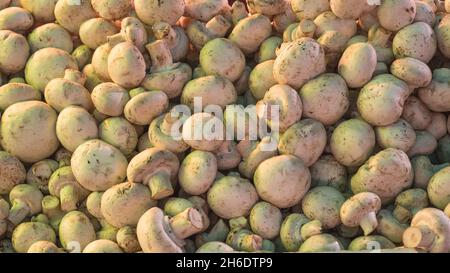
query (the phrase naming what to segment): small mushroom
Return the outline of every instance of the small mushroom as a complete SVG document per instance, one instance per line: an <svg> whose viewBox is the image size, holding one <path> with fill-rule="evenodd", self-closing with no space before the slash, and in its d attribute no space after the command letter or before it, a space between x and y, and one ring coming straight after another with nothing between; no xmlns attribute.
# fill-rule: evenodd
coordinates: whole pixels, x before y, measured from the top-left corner
<svg viewBox="0 0 450 273"><path fill-rule="evenodd" d="M250 212L249 221L251 229L254 233L260 236L265 239L273 239L279 235L282 219L282 215L280 209L267 202L260 202L255 204Z"/></svg>
<svg viewBox="0 0 450 273"><path fill-rule="evenodd" d="M98 138L115 147L121 151L123 155L127 156L131 154L135 149L137 145L138 141L138 135L134 126L126 119L122 117L112 117L106 119L100 123L99 128Z"/></svg>
<svg viewBox="0 0 450 273"><path fill-rule="evenodd" d="M184 247L185 243L184 239L201 231L203 227L203 223L201 215L195 208L189 208L170 219L164 215L162 210L156 207L155 207L148 210L139 220L136 231L139 243L145 253L156 253L160 252L169 253L180 253L184 252Z"/></svg>
<svg viewBox="0 0 450 273"><path fill-rule="evenodd" d="M220 147L217 150L213 152L215 154L217 161L217 166L218 170L228 170L233 169L237 167L241 161L242 157L238 150L237 146L235 142L231 140L227 140L229 141L224 141Z"/></svg>
<svg viewBox="0 0 450 273"><path fill-rule="evenodd" d="M26 66L29 55L30 47L25 37L20 34L14 32L9 30L0 30L0 45L5 52L0 57L0 72L7 74L13 74L22 71Z"/></svg>
<svg viewBox="0 0 450 273"><path fill-rule="evenodd" d="M400 222L394 217L391 211L383 209L378 212L377 218L378 224L376 229L377 233L381 234L393 242L397 244L402 243L403 233L408 227L408 225Z"/></svg>
<svg viewBox="0 0 450 273"><path fill-rule="evenodd" d="M108 83L101 83L95 87L91 94L92 100L95 107L99 112L111 116L121 116L126 105L130 98L128 93L125 89L114 83Z"/></svg>
<svg viewBox="0 0 450 273"><path fill-rule="evenodd" d="M416 133L413 127L407 121L403 119L399 119L398 121L390 125L377 127L375 128L375 132L378 145L382 148L395 148L407 152L413 147L416 140Z"/></svg>
<svg viewBox="0 0 450 273"><path fill-rule="evenodd" d="M129 226L125 226L120 229L117 233L116 238L117 243L125 253L135 253L139 251L141 251L141 247L140 247L136 232L136 228L133 228Z"/></svg>
<svg viewBox="0 0 450 273"><path fill-rule="evenodd" d="M0 89L0 110L5 111L8 107L17 102L35 100L41 100L41 92L35 89L31 86L25 83L8 83L1 86Z"/></svg>
<svg viewBox="0 0 450 273"><path fill-rule="evenodd" d="M79 203L86 198L89 192L80 185L77 181L73 174L72 170L70 166L66 166L58 169L52 174L49 180L48 187L50 194L59 198L61 206L62 211L68 212L69 211L76 210Z"/></svg>
<svg viewBox="0 0 450 273"><path fill-rule="evenodd" d="M376 216L381 207L381 201L379 197L375 194L368 192L361 192L351 197L351 198L344 202L340 210L340 215L342 223L347 226L351 227L360 226L363 230L365 236L371 234L376 228L378 224Z"/></svg>
<svg viewBox="0 0 450 273"><path fill-rule="evenodd" d="M426 190L413 188L408 190L404 191L397 196L395 200L395 207L393 211L393 214L396 219L402 223L409 223L410 221L417 212L429 206L429 202Z"/></svg>
<svg viewBox="0 0 450 273"><path fill-rule="evenodd" d="M35 243L39 241L47 241L52 243L56 243L56 237L55 233L51 227L46 224L41 223L37 222L24 222L17 226L14 230L12 236L12 244L16 252L21 253L27 253L28 249Z"/></svg>
<svg viewBox="0 0 450 273"><path fill-rule="evenodd" d="M26 183L38 187L41 192L45 193L49 193L48 186L49 180L54 171L55 171L59 168L59 164L57 161L50 159L47 159L37 162L31 166L28 170L26 178Z"/></svg>
<svg viewBox="0 0 450 273"><path fill-rule="evenodd" d="M333 187L342 192L344 192L348 185L348 177L346 168L342 165L331 155L323 155L310 167L311 177L311 182L312 186L329 186Z"/></svg>
<svg viewBox="0 0 450 273"><path fill-rule="evenodd" d="M94 228L88 217L83 213L79 211L71 211L64 216L61 221L59 228L59 238L62 246L66 251L78 253L82 252L83 250L88 244L96 239L96 236Z"/></svg>
<svg viewBox="0 0 450 273"><path fill-rule="evenodd" d="M114 186L105 191L101 198L101 215L112 225L117 228L121 228L125 226L136 226L141 216L149 209L156 206L156 201L151 198L149 188L139 183L126 182Z"/></svg>
<svg viewBox="0 0 450 273"><path fill-rule="evenodd" d="M154 0L135 0L134 3L135 10L138 18L148 25L152 25L156 23L161 21L169 23L171 25L175 25L176 23L184 13L186 5L184 1L180 0L172 0L161 2Z"/></svg>
<svg viewBox="0 0 450 273"><path fill-rule="evenodd" d="M217 160L214 154L210 152L198 151L194 151L187 155L181 164L178 174L179 183L183 190L188 193L194 195L200 195L208 191L215 179L217 171ZM192 170L197 170L193 173Z"/></svg>
<svg viewBox="0 0 450 273"><path fill-rule="evenodd" d="M91 242L83 249L83 253L123 253L122 249L120 248L118 244L112 241L103 239L99 239Z"/></svg>
<svg viewBox="0 0 450 273"><path fill-rule="evenodd" d="M42 208L41 203L43 195L37 187L26 184L22 184L14 187L9 194L9 199L12 205L9 214L8 219L13 225L17 225L23 221L27 216L36 214L41 212Z"/></svg>
<svg viewBox="0 0 450 273"><path fill-rule="evenodd" d="M56 231L60 230L59 229L59 225L63 216L66 214L62 211L60 206L60 202L58 198L54 196L50 195L48 195L43 198L41 202L42 208L42 213L48 217L49 221L49 225Z"/></svg>
<svg viewBox="0 0 450 273"><path fill-rule="evenodd" d="M433 204L436 208L443 209L450 203L450 167L446 167L433 175L433 177L431 178L427 187L428 196L431 204Z"/></svg>
<svg viewBox="0 0 450 273"><path fill-rule="evenodd" d="M127 176L129 181L135 183L142 183L149 186L152 199L157 200L170 196L174 193L174 185L179 167L180 163L176 155L167 150L156 148L152 148L145 150L137 155L129 162L127 170Z"/></svg>
<svg viewBox="0 0 450 273"><path fill-rule="evenodd" d="M433 253L447 253L450 249L450 220L444 212L435 208L426 208L420 211L412 218L411 225L403 234L403 242L406 247L423 249Z"/></svg>
<svg viewBox="0 0 450 273"><path fill-rule="evenodd" d="M149 125L157 117L167 110L169 104L169 100L167 96L164 92L160 91L150 91L148 92L143 92L134 96L126 103L124 110L124 115L127 120L134 124L141 125Z"/></svg>
<svg viewBox="0 0 450 273"><path fill-rule="evenodd" d="M263 137L259 142L255 141L251 141L247 139L241 140L237 146L237 150L242 157L242 162L239 163L239 171L241 175L249 179L253 178L255 172L257 168L262 162L275 156L278 154L276 149L271 149L269 148L273 140L270 136Z"/></svg>

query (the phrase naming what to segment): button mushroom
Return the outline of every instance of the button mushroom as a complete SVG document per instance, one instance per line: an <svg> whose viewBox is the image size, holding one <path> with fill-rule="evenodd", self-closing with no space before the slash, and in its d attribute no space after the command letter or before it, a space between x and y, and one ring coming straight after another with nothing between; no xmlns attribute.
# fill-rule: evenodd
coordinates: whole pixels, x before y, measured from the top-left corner
<svg viewBox="0 0 450 273"><path fill-rule="evenodd" d="M379 197L375 194L368 192L361 192L351 197L351 198L344 202L340 210L340 215L342 223L347 226L352 227L359 226L363 229L365 237L366 236L373 232L376 228L378 224L376 216L381 207L381 201Z"/></svg>
<svg viewBox="0 0 450 273"><path fill-rule="evenodd" d="M22 184L14 187L9 194L9 199L12 205L9 214L8 219L13 225L17 225L23 221L27 216L36 214L41 212L42 208L41 203L43 196L39 189L33 186L26 184Z"/></svg>

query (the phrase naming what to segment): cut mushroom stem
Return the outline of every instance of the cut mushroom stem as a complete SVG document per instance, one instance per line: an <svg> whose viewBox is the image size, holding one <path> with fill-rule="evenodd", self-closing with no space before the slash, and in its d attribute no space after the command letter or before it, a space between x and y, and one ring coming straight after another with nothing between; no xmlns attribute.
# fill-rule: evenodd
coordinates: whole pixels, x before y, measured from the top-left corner
<svg viewBox="0 0 450 273"><path fill-rule="evenodd" d="M422 225L421 226L415 227L411 227L406 230L403 235L403 242L406 247L413 248L421 248L428 249L433 243L435 239L435 236L432 230L426 226Z"/></svg>
<svg viewBox="0 0 450 273"><path fill-rule="evenodd" d="M170 172L166 170L162 169L161 169L156 172L157 173L152 174L148 181L149 189L150 187L151 195L152 199L157 200L162 199L166 197L168 197L174 194L174 190L170 179Z"/></svg>
<svg viewBox="0 0 450 273"><path fill-rule="evenodd" d="M366 236L372 233L376 228L378 224L375 212L369 212L368 214L361 218L360 223L360 225L363 231L365 236Z"/></svg>
<svg viewBox="0 0 450 273"><path fill-rule="evenodd" d="M164 40L157 40L145 46L150 55L152 63L151 72L159 72L163 71L170 70L173 65L173 59L169 48L166 44Z"/></svg>
<svg viewBox="0 0 450 273"><path fill-rule="evenodd" d="M206 23L206 28L215 36L220 37L224 37L231 26L231 23L223 16L219 14L214 17Z"/></svg>
<svg viewBox="0 0 450 273"><path fill-rule="evenodd" d="M69 211L76 210L77 208L77 195L75 187L72 185L68 184L61 188L60 193L60 197L61 209L64 211Z"/></svg>
<svg viewBox="0 0 450 273"><path fill-rule="evenodd" d="M314 220L312 221L307 223L301 227L301 237L305 240L315 235L318 235L322 233L322 223L318 220Z"/></svg>
<svg viewBox="0 0 450 273"><path fill-rule="evenodd" d="M26 202L20 199L15 199L9 213L8 219L13 225L17 225L22 222L23 219L30 213L30 209Z"/></svg>
<svg viewBox="0 0 450 273"><path fill-rule="evenodd" d="M193 208L187 208L182 212L171 218L169 222L171 228L175 236L180 239L184 239L193 235L200 232L203 228L203 222L201 213L197 209Z"/></svg>

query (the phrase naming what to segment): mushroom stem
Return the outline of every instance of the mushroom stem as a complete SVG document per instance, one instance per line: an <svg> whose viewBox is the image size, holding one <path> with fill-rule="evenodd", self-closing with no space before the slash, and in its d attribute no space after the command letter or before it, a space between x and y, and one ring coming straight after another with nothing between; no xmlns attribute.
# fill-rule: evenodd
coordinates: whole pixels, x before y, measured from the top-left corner
<svg viewBox="0 0 450 273"><path fill-rule="evenodd" d="M84 86L84 85L86 81L86 76L81 72L77 70L73 69L67 69L65 70L64 79L65 79L78 83Z"/></svg>
<svg viewBox="0 0 450 273"><path fill-rule="evenodd" d="M72 185L68 184L61 188L60 192L60 196L61 210L67 212L78 209L77 208L77 195L75 187Z"/></svg>
<svg viewBox="0 0 450 273"><path fill-rule="evenodd" d="M306 240L311 237L322 233L322 223L318 220L314 220L307 223L301 227L301 237L304 239L302 240Z"/></svg>
<svg viewBox="0 0 450 273"><path fill-rule="evenodd" d="M394 218L395 218L401 223L407 223L412 217L411 212L402 206L398 205L394 208L392 215L393 213Z"/></svg>
<svg viewBox="0 0 450 273"><path fill-rule="evenodd" d="M406 247L413 248L421 248L426 249L430 247L433 243L435 239L435 236L432 230L427 227L428 226L420 225L422 226L414 227L407 228L403 235L403 242Z"/></svg>
<svg viewBox="0 0 450 273"><path fill-rule="evenodd" d="M172 111L171 111L166 114L165 115L163 121L161 122L160 129L165 135L171 136L172 134L172 130L173 126L180 118L180 113L172 113Z"/></svg>
<svg viewBox="0 0 450 273"><path fill-rule="evenodd" d="M167 170L161 169L155 173L149 178L148 183L151 193L151 195L152 199L157 200L170 196L174 194L174 190L171 181L170 176L170 172Z"/></svg>
<svg viewBox="0 0 450 273"><path fill-rule="evenodd" d="M175 31L171 26L171 25L165 22L161 22L154 24L152 28L154 35L157 40L162 40L166 41L167 45L171 48L175 46L176 46L177 36L176 32Z"/></svg>
<svg viewBox="0 0 450 273"><path fill-rule="evenodd" d="M220 15L217 15L214 17L206 23L206 27L209 31L212 34L217 37L224 37L231 26L231 24L224 16Z"/></svg>
<svg viewBox="0 0 450 273"><path fill-rule="evenodd" d="M151 72L159 72L168 70L173 65L173 61L172 56L170 50L166 44L164 40L157 40L145 46L150 55L152 63Z"/></svg>
<svg viewBox="0 0 450 273"><path fill-rule="evenodd" d="M42 209L43 213L47 215L49 218L53 218L59 215L60 213L60 208L59 210L60 204L60 202L58 198L54 196L47 196L43 198L42 203Z"/></svg>
<svg viewBox="0 0 450 273"><path fill-rule="evenodd" d="M200 213L197 209L192 208L188 208L171 218L169 222L171 228L176 237L180 239L184 239L188 237L201 231L203 227L203 222L202 217Z"/></svg>
<svg viewBox="0 0 450 273"><path fill-rule="evenodd" d="M22 222L23 219L30 213L30 209L28 205L23 200L19 199L15 199L9 213L8 219L13 225L17 225Z"/></svg>
<svg viewBox="0 0 450 273"><path fill-rule="evenodd" d="M361 218L360 223L360 225L363 231L365 236L366 236L373 232L376 228L378 224L375 212L369 212L368 214Z"/></svg>
<svg viewBox="0 0 450 273"><path fill-rule="evenodd" d="M107 42L111 48L118 44L126 41L125 37L124 37L123 33L118 33L107 37Z"/></svg>
<svg viewBox="0 0 450 273"><path fill-rule="evenodd" d="M241 249L242 251L251 252L257 251L262 249L263 240L259 235L253 234L245 234L239 239L241 239L240 246L241 244Z"/></svg>
<svg viewBox="0 0 450 273"><path fill-rule="evenodd" d="M232 4L231 9L231 16L233 24L235 25L241 20L247 17L248 15L245 5L245 4L239 1L236 1Z"/></svg>

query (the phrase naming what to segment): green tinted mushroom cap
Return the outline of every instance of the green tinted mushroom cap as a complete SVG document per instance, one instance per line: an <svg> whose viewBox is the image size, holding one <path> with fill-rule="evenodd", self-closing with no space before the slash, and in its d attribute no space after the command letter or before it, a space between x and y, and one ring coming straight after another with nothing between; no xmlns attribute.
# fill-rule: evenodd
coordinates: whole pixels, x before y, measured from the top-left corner
<svg viewBox="0 0 450 273"><path fill-rule="evenodd" d="M254 181L257 192L261 199L271 203L279 208L286 208L291 207L299 203L310 187L311 181L310 172L303 162L303 161L296 157L289 155L283 155L271 158L261 163L256 170L254 177Z"/></svg>
<svg viewBox="0 0 450 273"><path fill-rule="evenodd" d="M51 47L61 49L71 54L73 50L73 45L72 38L69 32L65 29L59 25L54 23L49 23L38 27L33 30L28 36L28 40L30 47L32 53L33 53L43 48Z"/></svg>
<svg viewBox="0 0 450 273"><path fill-rule="evenodd" d="M408 224L401 223L393 216L391 211L384 209L379 211L377 217L378 225L376 230L379 234L384 236L393 242L397 244L402 243L403 233L408 228Z"/></svg>
<svg viewBox="0 0 450 273"><path fill-rule="evenodd" d="M88 217L83 213L79 211L71 211L64 216L61 221L59 228L59 237L62 247L66 250L70 252L81 252L88 244L96 239L96 234L93 226Z"/></svg>
<svg viewBox="0 0 450 273"><path fill-rule="evenodd" d="M46 224L41 223L37 222L26 222L17 226L14 230L12 236L12 243L15 251L19 253L26 253L30 247L35 243L39 241L48 241L52 243L56 243L56 235L52 228Z"/></svg>
<svg viewBox="0 0 450 273"><path fill-rule="evenodd" d="M310 168L312 185L315 186L330 186L335 188L342 192L346 190L348 182L347 176L347 172L346 168L342 165L331 155L324 155L317 160Z"/></svg>
<svg viewBox="0 0 450 273"><path fill-rule="evenodd" d="M25 101L30 101L32 100L37 101L41 100L42 97L40 92L29 85L24 83L8 83L0 87L0 110L4 111L11 105L18 102Z"/></svg>
<svg viewBox="0 0 450 273"><path fill-rule="evenodd" d="M214 154L210 152L198 151L193 151L184 159L180 167L178 175L179 182L184 191L190 194L195 195L199 195L204 193L208 191L215 179L217 171L217 160Z"/></svg>
<svg viewBox="0 0 450 273"><path fill-rule="evenodd" d="M398 121L390 125L377 127L375 129L376 136L377 142L382 148L395 148L407 152L412 148L416 140L416 134L413 127L406 121L400 118Z"/></svg>
<svg viewBox="0 0 450 273"><path fill-rule="evenodd" d="M118 149L126 156L130 155L135 149L137 145L138 141L138 135L135 128L133 124L126 119L122 117L112 117L104 120L99 126L99 138L108 143L112 145Z"/></svg>
<svg viewBox="0 0 450 273"><path fill-rule="evenodd" d="M83 253L123 253L122 249L120 248L118 244L112 241L103 239L99 239L91 242L83 249Z"/></svg>
<svg viewBox="0 0 450 273"><path fill-rule="evenodd" d="M326 186L320 186L312 189L306 194L302 201L302 209L304 213L308 218L320 221L325 229L329 229L333 228L337 226L341 223L340 214L339 214L341 207L345 201L345 199L341 192L332 187Z"/></svg>
<svg viewBox="0 0 450 273"><path fill-rule="evenodd" d="M33 163L49 157L56 151L59 145L55 130L57 116L55 111L48 105L39 101L26 101L16 103L8 108L4 113L1 120L0 131L0 142L4 149L24 162ZM34 137L30 138L31 134Z"/></svg>
<svg viewBox="0 0 450 273"><path fill-rule="evenodd" d="M396 247L395 244L385 237L378 235L372 235L368 236L363 236L355 238L350 244L348 248L348 250L353 251L375 251L383 249L391 249Z"/></svg>
<svg viewBox="0 0 450 273"><path fill-rule="evenodd" d="M427 187L428 196L430 200L431 204L438 208L443 209L450 203L450 167L447 167L434 174L429 183Z"/></svg>
<svg viewBox="0 0 450 273"><path fill-rule="evenodd" d="M276 207L269 203L265 202L259 202L253 207L250 213L249 219L251 230L265 239L272 239L279 235L282 219L282 215L280 210Z"/></svg>
<svg viewBox="0 0 450 273"><path fill-rule="evenodd" d="M343 248L340 242L333 236L329 234L318 234L320 235L315 235L306 240L300 247L298 251L299 252L305 253L318 252L337 252L343 249Z"/></svg>

